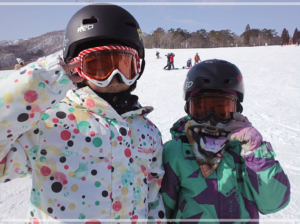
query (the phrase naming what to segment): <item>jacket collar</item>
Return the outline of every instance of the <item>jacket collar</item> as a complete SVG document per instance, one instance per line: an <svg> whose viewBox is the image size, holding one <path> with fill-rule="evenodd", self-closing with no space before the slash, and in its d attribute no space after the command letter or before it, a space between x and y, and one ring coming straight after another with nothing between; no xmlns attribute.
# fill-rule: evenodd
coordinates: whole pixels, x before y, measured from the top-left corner
<svg viewBox="0 0 300 224"><path fill-rule="evenodd" d="M139 109L133 111L129 111L123 114L119 115L113 107L103 99L98 96L89 86L82 88L75 88L67 92L66 97L61 101L71 105L74 109L85 110L90 113L94 113L110 119L114 119L118 121L123 121L127 119L127 117L140 116L145 116L153 111L153 107L147 106L149 107L141 107L141 105Z"/></svg>

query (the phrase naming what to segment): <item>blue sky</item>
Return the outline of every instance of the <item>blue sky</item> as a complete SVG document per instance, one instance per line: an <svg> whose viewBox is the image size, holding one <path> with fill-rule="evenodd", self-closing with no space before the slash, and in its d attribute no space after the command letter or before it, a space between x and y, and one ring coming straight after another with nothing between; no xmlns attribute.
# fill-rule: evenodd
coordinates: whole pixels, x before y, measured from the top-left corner
<svg viewBox="0 0 300 224"><path fill-rule="evenodd" d="M112 1L94 0L94 2L108 2L112 3L116 2L131 13L139 23L143 32L150 33L160 26L167 31L171 28L181 28L192 32L199 29L216 30L229 29L239 35L243 33L247 24L252 28L263 29L263 28L274 29L281 35L283 28L287 28L291 37L296 27L300 30L300 22L299 18L300 12L300 0L294 0L288 1L293 5L274 5L277 4L287 4L287 1L271 0L266 0L262 1L256 0L242 0L238 1L232 0L207 1L195 0L184 1L176 0L149 0L145 1L131 0L122 0ZM32 0L26 1L6 0L0 0L0 41L5 40L24 39L38 36L51 31L64 29L72 15L86 4L84 0L65 0L52 0ZM203 2L210 3L214 2L217 5L183 5L186 3L198 3L203 4ZM50 3L58 5L38 5L40 3ZM271 5L258 5L254 2L262 3L264 2ZM30 2L36 5L19 5ZM64 2L74 5L60 5ZM5 3L16 3L13 5L5 5ZM220 5L225 3L230 3L234 5ZM249 3L253 5L237 5ZM184 3L180 5L172 5L172 4ZM137 5L128 5L130 3ZM145 5L149 3L154 5Z"/></svg>

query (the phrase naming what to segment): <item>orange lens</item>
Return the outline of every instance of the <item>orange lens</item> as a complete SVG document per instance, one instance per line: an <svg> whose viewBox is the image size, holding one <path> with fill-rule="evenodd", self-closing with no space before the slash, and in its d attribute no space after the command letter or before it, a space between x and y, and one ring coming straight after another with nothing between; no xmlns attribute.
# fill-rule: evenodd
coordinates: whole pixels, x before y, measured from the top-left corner
<svg viewBox="0 0 300 224"><path fill-rule="evenodd" d="M195 119L202 120L205 118L209 111L213 111L218 115L220 119L224 119L225 120L231 118L231 114L232 112L236 112L236 101L235 97L227 95L221 94L202 94L204 95L199 95L194 97L190 100L189 107L189 111L190 113Z"/></svg>
<svg viewBox="0 0 300 224"><path fill-rule="evenodd" d="M134 53L130 51L126 50L102 50L98 51L92 52L83 56L83 62L82 69L84 74L90 78L95 80L102 81L108 79L111 74L115 69L119 69L122 74L129 80L132 80L137 75L137 71L136 58Z"/></svg>

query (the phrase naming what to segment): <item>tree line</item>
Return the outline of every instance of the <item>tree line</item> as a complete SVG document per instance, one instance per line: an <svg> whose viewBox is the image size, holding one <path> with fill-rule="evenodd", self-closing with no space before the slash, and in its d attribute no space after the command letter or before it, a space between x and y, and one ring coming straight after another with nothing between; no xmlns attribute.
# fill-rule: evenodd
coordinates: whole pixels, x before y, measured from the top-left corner
<svg viewBox="0 0 300 224"><path fill-rule="evenodd" d="M200 29L193 32L189 32L188 30L179 28L175 29L173 28L166 30L160 27L148 34L143 35L145 47L148 48L168 48L172 49L177 48L209 48L222 47L245 46L253 46L276 45L280 45L294 43L292 44L300 43L300 33L296 28L294 33L293 38L290 38L288 31L284 28L282 32L281 36L279 36L275 29L251 29L249 23L245 29L245 30L240 36L228 29L224 30L214 30L208 31L204 29Z"/></svg>

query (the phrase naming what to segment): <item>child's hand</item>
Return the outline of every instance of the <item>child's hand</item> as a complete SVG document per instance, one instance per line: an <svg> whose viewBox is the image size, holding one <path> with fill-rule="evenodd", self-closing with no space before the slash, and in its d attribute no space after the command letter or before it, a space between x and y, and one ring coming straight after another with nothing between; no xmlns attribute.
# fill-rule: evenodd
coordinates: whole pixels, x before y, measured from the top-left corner
<svg viewBox="0 0 300 224"><path fill-rule="evenodd" d="M77 61L73 62L68 63L70 64L62 65L62 66L65 71L65 72L69 73L68 72L75 68L80 66L80 61ZM79 76L68 76L73 83L78 83L83 81L85 79Z"/></svg>
<svg viewBox="0 0 300 224"><path fill-rule="evenodd" d="M224 129L226 131L231 133L226 138L230 141L240 141L244 152L253 151L260 147L262 145L263 139L261 135L252 125L245 116L237 112L236 111L233 115L234 121L230 122Z"/></svg>

